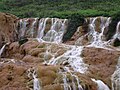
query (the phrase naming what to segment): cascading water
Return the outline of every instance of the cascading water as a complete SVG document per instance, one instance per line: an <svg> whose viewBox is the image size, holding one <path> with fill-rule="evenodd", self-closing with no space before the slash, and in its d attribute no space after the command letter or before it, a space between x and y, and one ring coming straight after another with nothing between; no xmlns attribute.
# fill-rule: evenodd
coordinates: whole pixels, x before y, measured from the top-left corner
<svg viewBox="0 0 120 90"><path fill-rule="evenodd" d="M60 71L59 74L61 74L63 77L63 81L64 85L62 86L64 86L64 90L72 90L71 87L68 82L68 78L67 77L66 72L64 72Z"/></svg>
<svg viewBox="0 0 120 90"><path fill-rule="evenodd" d="M51 65L64 64L64 62L68 62L71 67L76 71L82 73L86 72L87 70L88 65L84 63L81 56L80 57L83 47L79 46L81 47L77 46L79 47L73 46L67 46L70 47L70 50L67 51L62 55L56 58L54 57L47 63Z"/></svg>
<svg viewBox="0 0 120 90"><path fill-rule="evenodd" d="M89 67L89 65L84 63L82 56L82 52L84 48L84 46L80 46L70 45L60 44L61 46L67 47L67 51L63 52L65 53L61 55L56 57L55 55L57 52L53 54L50 51L48 46L44 56L44 64L53 65L62 65L64 70L62 72L60 69L59 73L63 76L62 78L64 86L64 90L84 90L84 89L80 83L79 77L75 74L73 73L80 73L85 74L87 71ZM20 33L20 37L28 36L25 34L28 34L29 32L30 38L38 38L36 39L40 42L51 43L51 42L56 43L59 45L58 43L61 43L62 41L63 36L66 30L66 27L67 19L62 20L57 18L51 18L53 19L47 18L43 18L39 20L37 18L31 21L32 23L28 22L30 21L29 19L21 20L20 21L20 29L18 30ZM98 17L94 17L96 18L90 18L89 31L85 36L86 37L87 35L89 40L89 44L88 46L96 47L100 47L104 48L108 43L109 42L105 41L105 37L104 33L109 25L111 20L111 18L103 17L99 17L101 21L99 29L101 30L96 30L96 22L98 18ZM40 82L39 81L36 74L36 72L34 69L33 71L29 70L28 78L31 74L31 76L33 80L33 89L36 90L41 90ZM119 90L120 84L119 70L118 68L114 74L113 73L112 79L113 83L112 85L113 90ZM104 84L101 80L98 80L92 79L98 86L98 90L110 90L108 86ZM119 29L120 27L120 21L117 26L116 34L115 34L113 38L116 38L120 39ZM71 83L72 83L71 85L68 79L70 78L66 75L69 74L72 78ZM49 62L48 57L50 54L52 57ZM35 25L38 26L38 27L35 32L35 26ZM83 36L78 39L80 40L85 37L83 37ZM3 50L2 48L0 51L0 55ZM49 28L49 30L45 30L47 29L45 28ZM48 22L50 26L48 27ZM35 34L36 31L37 32L36 35ZM118 77L117 78L117 79L114 78ZM37 24L38 22L38 25L36 25ZM5 47L4 45L3 48ZM28 27L29 25L29 29Z"/></svg>
<svg viewBox="0 0 120 90"><path fill-rule="evenodd" d="M7 43L4 45L3 46L0 50L0 58L2 54L7 44L8 45L10 43Z"/></svg>
<svg viewBox="0 0 120 90"><path fill-rule="evenodd" d="M46 26L46 23L49 18L45 18L44 20L44 18L40 20L39 23L38 32L38 36L37 37L38 41L43 41L43 39L42 39L44 35L44 31Z"/></svg>
<svg viewBox="0 0 120 90"><path fill-rule="evenodd" d="M19 37L24 37L25 35L26 30L27 26L28 21L27 23L28 19L24 20L20 19L19 24L20 22L20 26L19 29L20 27L19 31L18 29Z"/></svg>
<svg viewBox="0 0 120 90"><path fill-rule="evenodd" d="M120 58L119 56L117 67L116 65L116 70L113 74L111 78L112 84L112 90L120 90Z"/></svg>
<svg viewBox="0 0 120 90"><path fill-rule="evenodd" d="M60 43L62 40L63 35L65 31L65 24L67 20L66 18L62 23L62 21L56 18L54 18L56 19L52 18L52 23L51 28L46 34L43 38L43 40L53 42Z"/></svg>
<svg viewBox="0 0 120 90"><path fill-rule="evenodd" d="M78 78L74 73L73 75L73 71L69 70L69 68L67 67L63 67L63 72L61 69L59 73L60 74L63 76L63 81L64 85L62 86L64 86L64 90L83 90L83 89L79 82L80 82ZM67 79L67 75L71 74L70 75L70 76L72 79L71 85L70 82L68 81L70 81L68 77Z"/></svg>
<svg viewBox="0 0 120 90"><path fill-rule="evenodd" d="M82 45L82 40L86 39L87 37L88 43L87 42L88 48L90 46L95 47L104 48L111 43L108 42L110 41L106 41L105 33L108 32L108 28L111 21L111 18L110 17L106 18L108 17L93 17L95 18L90 18L88 21L86 18L86 22L90 21L89 22L88 31L85 35L83 35L79 38L78 39L75 43L77 45ZM79 28L78 29L79 31Z"/></svg>
<svg viewBox="0 0 120 90"><path fill-rule="evenodd" d="M39 81L37 77L36 70L35 72L34 68L30 68L29 70L28 68L28 75L29 79L31 76L33 79L33 90L41 90L40 82Z"/></svg>
<svg viewBox="0 0 120 90"><path fill-rule="evenodd" d="M72 72L68 67L64 67L64 70L69 73L70 73L70 74L72 77L73 78L72 81L73 90L79 90L83 90L83 89L79 82L80 82L78 78L79 77L74 74L72 74L73 70ZM74 77L76 79L77 85L78 86L77 89L76 88Z"/></svg>
<svg viewBox="0 0 120 90"><path fill-rule="evenodd" d="M119 21L116 28L116 32L114 36L113 35L113 39L114 39L118 38L120 41L120 21Z"/></svg>
<svg viewBox="0 0 120 90"><path fill-rule="evenodd" d="M37 19L36 17L32 24L30 29L32 29L28 32L30 32L30 35L33 39L35 34L33 33L35 33L34 29L35 31L35 25L37 21Z"/></svg>
<svg viewBox="0 0 120 90"><path fill-rule="evenodd" d="M39 20L38 18L32 18L30 19L21 19L19 22L19 27L18 31L19 35L19 39L21 37L36 38L37 38L37 39L39 42L43 41L58 42L56 43L62 42L62 40L63 36L66 31L67 25L66 27L67 19L62 20L64 19L52 18L43 18ZM49 30L46 29L46 27L50 27L50 29L48 28ZM38 24L38 28L37 27L37 25L35 24ZM35 30L36 28L37 28L37 30ZM48 24L49 22L49 26Z"/></svg>
<svg viewBox="0 0 120 90"><path fill-rule="evenodd" d="M120 69L117 69L114 73L112 77L112 90L120 90L120 76L119 78L120 74Z"/></svg>
<svg viewBox="0 0 120 90"><path fill-rule="evenodd" d="M0 56L1 58L1 54L2 54L4 49L6 45L7 44L3 45L3 46L0 50Z"/></svg>
<svg viewBox="0 0 120 90"><path fill-rule="evenodd" d="M108 20L105 21L106 18L104 17L100 17L101 20L100 31L99 33L95 28L96 28L95 22L97 19L97 17L94 18L92 18L91 17L89 26L90 32L91 37L92 35L92 40L90 45L88 46L95 46L102 47L106 47L104 46L108 43L105 41L103 41L104 34L105 28L109 26L111 18L110 17L106 19Z"/></svg>

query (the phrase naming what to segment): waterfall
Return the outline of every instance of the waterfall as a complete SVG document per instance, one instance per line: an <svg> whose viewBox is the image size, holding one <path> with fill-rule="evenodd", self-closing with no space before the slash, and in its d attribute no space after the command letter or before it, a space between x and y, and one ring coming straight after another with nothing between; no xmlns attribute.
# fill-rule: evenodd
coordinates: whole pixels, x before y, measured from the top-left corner
<svg viewBox="0 0 120 90"><path fill-rule="evenodd" d="M76 71L81 73L85 73L87 70L88 65L86 64L82 61L82 57L80 56L83 49L83 47L79 46L81 47L72 46L68 45L67 47L69 47L68 51L66 51L63 55L56 57L58 58L53 57L49 62L45 61L44 63L50 64L51 65L55 65L64 64L64 62L68 62L69 64L67 68L67 66L63 67L64 71L63 69L64 72L63 73L60 69L60 74L62 74L63 78L64 86L64 90L70 90L74 89L72 90L83 90L83 89L79 82L80 82L77 76L78 75L72 74L72 72L76 72ZM68 82L68 79L66 74L70 74L73 79L72 80L72 89L71 88L71 87ZM70 65L72 69L73 67L73 71L69 70L69 66ZM46 53L50 53L48 51L49 47L48 48ZM77 89L76 87L77 84Z"/></svg>
<svg viewBox="0 0 120 90"><path fill-rule="evenodd" d="M70 71L68 67L63 67L64 71L63 73L60 69L60 72L58 73L62 74L63 78L64 88L64 90L83 90L83 89L79 82L80 82L78 78L74 73L73 75L71 69ZM69 73L72 79L72 83L70 84L69 85L70 81L68 84L68 80L67 76ZM75 83L75 81L76 81L76 82ZM70 87L70 85L71 85L71 86ZM77 87L76 88L76 86L77 86Z"/></svg>
<svg viewBox="0 0 120 90"><path fill-rule="evenodd" d="M46 25L46 23L49 18L45 18L44 20L44 18L40 20L39 23L38 34L37 38L40 40L42 40L43 36L44 36L44 32Z"/></svg>
<svg viewBox="0 0 120 90"><path fill-rule="evenodd" d="M31 38L35 38L34 37L35 30L34 32L35 28L35 25L37 21L37 19L36 17L31 26L30 35L31 33Z"/></svg>
<svg viewBox="0 0 120 90"><path fill-rule="evenodd" d="M28 75L29 79L31 76L33 79L33 90L41 90L40 82L39 81L37 77L37 72L36 74L35 68L32 68L28 69Z"/></svg>
<svg viewBox="0 0 120 90"><path fill-rule="evenodd" d="M19 36L19 38L22 37L26 36L25 35L25 33L27 28L28 20L30 19L26 19L24 20L20 19L19 24L20 22L20 27L19 28L21 29L18 30Z"/></svg>
<svg viewBox="0 0 120 90"><path fill-rule="evenodd" d="M52 24L50 29L46 34L43 39L43 40L53 42L59 43L62 42L63 35L65 31L65 24L67 20L68 19L64 19L63 23L60 19L54 18L56 19L52 18Z"/></svg>
<svg viewBox="0 0 120 90"><path fill-rule="evenodd" d="M114 39L118 38L120 41L120 21L119 21L116 28L116 32L114 36L113 35L113 39Z"/></svg>
<svg viewBox="0 0 120 90"><path fill-rule="evenodd" d="M34 70L33 75L34 80L33 83L34 81L33 86L34 86L33 89L36 90L41 90L40 84L38 79L36 77L35 72Z"/></svg>
<svg viewBox="0 0 120 90"><path fill-rule="evenodd" d="M81 86L80 76L76 74L78 73L82 75L84 75L85 74L87 78L87 74L89 74L89 72L87 73L89 66L89 65L85 63L82 56L82 52L84 49L84 47L91 47L104 48L104 50L106 46L109 45L109 41L106 41L105 33L108 32L107 29L111 21L111 18L109 17L93 17L95 18L90 18L88 28L88 32L84 35L79 37L79 39L75 42L77 43L81 43L81 41L85 38L89 39L88 40L88 42L87 46L79 46L75 45L71 45L61 44L62 43L62 39L66 30L68 21L67 19L51 18L45 18L37 19L39 18L24 19L20 19L19 23L19 27L20 26L18 31L19 33L19 37L35 38L36 39L40 42L44 42L46 46L46 48L45 46L46 52L44 53L42 53L44 60L43 64L54 65L62 66L63 72L60 68L59 73L61 76L62 74L62 81L64 90L84 90L84 86L82 84ZM37 77L36 71L35 68L33 68L28 70L28 77L32 78L33 82L33 90L40 90L45 87L43 86L42 88L41 85L40 81L41 82ZM120 88L120 68L119 63L116 70L112 76L111 78L112 82L112 90L119 90ZM52 44L63 45L61 46L67 48L64 53L63 53L58 56L56 54L60 51L58 50L54 53L52 53L52 50L50 51ZM97 90L110 90L108 86L101 80L97 80L93 79L91 80L96 84L98 88ZM116 28L116 32L112 39L116 39L117 37L120 41L120 23L119 21ZM1 48L0 53L0 57L2 53L6 45L5 45ZM50 54L51 57L50 60L48 59ZM37 56L32 56L35 57L39 57ZM87 18L86 21L87 22L88 22ZM99 23L99 25L96 24ZM91 69L91 71L90 74L92 71Z"/></svg>
<svg viewBox="0 0 120 90"><path fill-rule="evenodd" d="M83 90L83 89L79 82L80 82L78 78L79 77L74 74L72 74L72 72L68 67L64 67L64 70L69 73L70 73L71 77L72 75L73 81L72 79L73 90ZM78 89L76 89L74 78L75 78L77 83Z"/></svg>
<svg viewBox="0 0 120 90"><path fill-rule="evenodd" d="M111 78L112 84L112 90L120 90L120 58L119 56L117 67L116 65L116 69Z"/></svg>
<svg viewBox="0 0 120 90"><path fill-rule="evenodd" d="M110 45L109 41L106 41L106 36L105 35L107 31L108 33L108 28L111 21L111 18L109 17L93 17L89 19L85 19L86 22L89 22L88 27L87 33L86 33L83 35L82 35L76 40L75 45L84 45L83 41L86 40L87 40L87 43L85 43L89 46L87 47L92 47L90 46L95 47L104 48L108 45ZM79 27L77 31L81 32L80 29L81 31L80 27Z"/></svg>
<svg viewBox="0 0 120 90"><path fill-rule="evenodd" d="M91 43L91 44L87 46L92 46L97 47L95 46L100 47L105 47L107 45L107 41L104 41L103 38L104 37L105 39L104 34L105 28L109 26L111 20L110 16L109 18L106 19L108 20L104 20L107 18L103 17L100 17L101 23L100 27L100 31L99 33L96 29L95 21L97 20L97 17L93 18L90 18L90 22L89 27L90 31L89 35L93 36L92 37L92 40L90 41Z"/></svg>
<svg viewBox="0 0 120 90"><path fill-rule="evenodd" d="M69 86L67 75L66 76L67 72L62 72L60 69L59 71L59 75L60 73L63 77L63 81L64 85L63 83L64 89L65 90L72 90L70 84Z"/></svg>
<svg viewBox="0 0 120 90"><path fill-rule="evenodd" d="M26 19L20 19L19 24L18 32L19 34L19 38L22 37L35 38L40 42L46 41L59 43L63 41L62 40L63 36L66 31L67 26L66 25L67 21L68 23L67 19L50 18L41 18L40 20L37 18L30 18ZM48 28L49 27L51 28Z"/></svg>

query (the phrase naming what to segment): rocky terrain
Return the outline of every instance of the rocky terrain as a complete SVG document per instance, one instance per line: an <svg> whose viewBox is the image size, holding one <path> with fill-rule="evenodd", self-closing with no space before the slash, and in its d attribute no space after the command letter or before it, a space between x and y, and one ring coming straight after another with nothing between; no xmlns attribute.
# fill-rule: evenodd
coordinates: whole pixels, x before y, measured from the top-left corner
<svg viewBox="0 0 120 90"><path fill-rule="evenodd" d="M117 37L112 39L108 44L104 43L109 41L106 40L106 34L103 34L101 30L102 26L105 26L104 29L107 33L109 18L105 18L104 24L99 28L102 19L98 18L94 21L89 21L89 18L87 23L91 23L94 27L93 23L95 23L96 28L90 28L88 24L79 27L76 32L70 40L64 43L61 42L62 37L66 31L68 26L67 20L59 19L19 19L15 16L10 14L0 13L0 48L1 46L0 54L1 58L0 59L0 90L120 90L119 79L120 78L119 73L119 60L120 52L118 47L112 46L114 41ZM92 29L94 33L95 32L100 32L100 34L89 33ZM84 37L81 41L77 42L80 37ZM103 38L97 38L102 34ZM96 35L97 39L94 38ZM43 31L44 33L40 32Z"/></svg>

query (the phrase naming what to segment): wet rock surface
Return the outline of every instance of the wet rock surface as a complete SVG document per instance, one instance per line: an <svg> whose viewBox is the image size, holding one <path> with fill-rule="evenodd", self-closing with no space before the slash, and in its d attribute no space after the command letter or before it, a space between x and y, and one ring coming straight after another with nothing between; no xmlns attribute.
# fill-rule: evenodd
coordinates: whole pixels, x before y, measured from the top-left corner
<svg viewBox="0 0 120 90"><path fill-rule="evenodd" d="M1 88L3 88L3 90L5 90L5 88L10 88L10 86L13 90L14 88L19 90L19 88L23 90L28 90L33 88L33 79L32 74L29 78L28 75L28 71L31 67L31 71L36 69L37 77L43 90L64 90L64 82L63 78L64 74L65 74L67 78L67 82L68 82L71 88L73 88L72 83L73 79L74 81L77 89L78 87L77 82L75 77L70 74L69 72L65 72L64 67L63 65L67 66L66 65L68 64L59 65L53 65L43 64L44 61L48 62L53 56L51 55L55 55L55 57L59 57L59 56L64 54L69 48L59 44L59 47L57 44L53 43L51 45L48 43L40 43L36 40L32 39L20 46L18 43L18 42L11 43L6 49L6 53L4 57L7 58L12 58L8 61L2 60L5 61L2 65L1 63L1 83L4 78L7 81L1 84ZM84 47L81 56L83 57L83 61L87 64L89 68L85 74L78 73L76 72L72 72L72 74L77 76L80 82L79 81L80 85L85 89L83 90L97 90L97 86L96 83L91 80L91 78L95 78L96 80L100 80L99 79L103 81L111 88L111 76L114 72L116 68L116 66L120 52L113 50L108 50L100 48L88 47ZM14 81L13 85L9 86L8 84L9 84ZM52 52L47 54L46 54L46 51ZM17 85L18 83L21 83L18 88ZM4 77L2 77L5 73L7 75ZM15 61L15 62L10 60L12 59L16 60ZM16 87L15 88L14 84L15 82ZM5 69L2 68L5 67ZM10 69L8 68L9 66L10 68ZM21 78L23 79L18 79Z"/></svg>

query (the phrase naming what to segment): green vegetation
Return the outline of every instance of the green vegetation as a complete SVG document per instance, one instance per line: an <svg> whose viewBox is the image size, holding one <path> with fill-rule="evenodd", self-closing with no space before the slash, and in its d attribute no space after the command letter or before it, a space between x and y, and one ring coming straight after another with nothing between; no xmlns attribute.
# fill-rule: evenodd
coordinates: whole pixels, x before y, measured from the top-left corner
<svg viewBox="0 0 120 90"><path fill-rule="evenodd" d="M69 19L67 31L63 37L63 42L64 42L71 38L72 36L76 31L78 27L84 23L84 17L77 13L75 13L68 17Z"/></svg>
<svg viewBox="0 0 120 90"><path fill-rule="evenodd" d="M120 40L118 39L116 39L114 43L114 45L115 47L120 46Z"/></svg>
<svg viewBox="0 0 120 90"><path fill-rule="evenodd" d="M87 16L101 16L99 15L106 16L112 16L112 15L120 10L120 0L0 0L0 10L1 12L5 12L10 13L22 18L27 17L55 17L66 18L70 16L75 13L77 13L86 17Z"/></svg>
<svg viewBox="0 0 120 90"><path fill-rule="evenodd" d="M111 39L115 33L116 31L116 27L118 23L120 20L120 12L118 12L114 14L113 13L112 20L109 26L109 31L108 29L109 32L107 34L107 38L108 36L107 40Z"/></svg>

